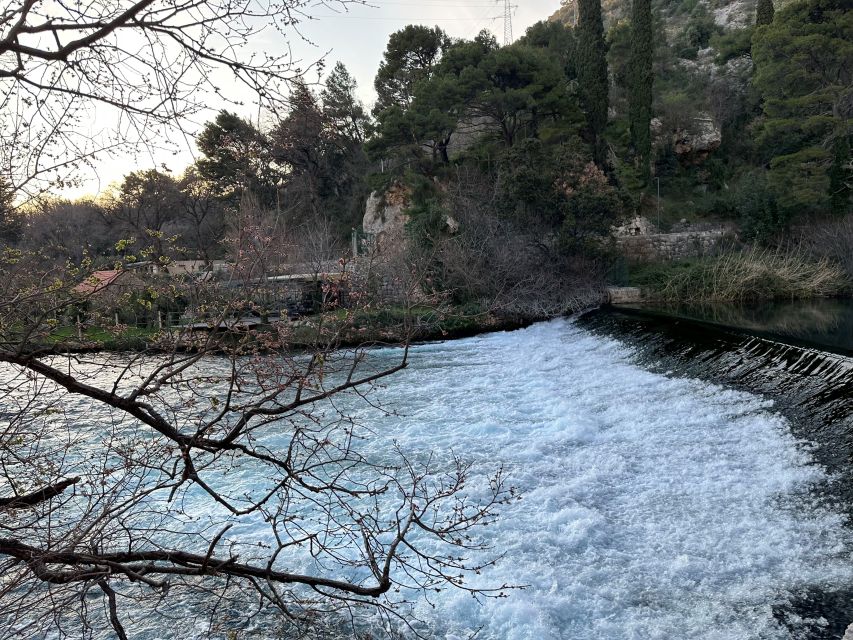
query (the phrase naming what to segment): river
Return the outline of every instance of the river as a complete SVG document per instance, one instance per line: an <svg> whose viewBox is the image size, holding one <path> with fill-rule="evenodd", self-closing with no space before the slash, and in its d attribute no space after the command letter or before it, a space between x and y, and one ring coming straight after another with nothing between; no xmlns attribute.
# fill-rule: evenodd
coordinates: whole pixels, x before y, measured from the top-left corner
<svg viewBox="0 0 853 640"><path fill-rule="evenodd" d="M416 347L411 367L386 388L384 399L404 413L404 418L380 420L376 432L416 450L453 450L478 460L483 474L498 461L506 465L525 498L506 512L492 533L494 545L508 554L483 580L530 585L506 600L477 605L463 594L446 594L428 614L438 637L457 638L482 627L478 638L556 639L629 638L813 638L834 636L841 622L836 611L812 611L804 618L795 603L808 591L832 592L852 583L851 535L841 514L815 499L813 489L827 480L827 471L814 461L809 443L795 436L790 420L778 413L771 399L693 378L654 371L638 362L640 354L628 344L562 319L518 331Z"/></svg>
<svg viewBox="0 0 853 640"><path fill-rule="evenodd" d="M413 606L427 636L450 640L474 637L478 640L711 639L838 638L851 618L845 591L853 582L853 542L844 505L827 490L838 472L821 455L802 416L765 392L701 375L701 369L682 370L643 348L642 337L612 325L610 316L579 320L556 320L519 330L413 347L410 366L375 392L374 399L396 413L381 412L360 401L348 407L356 422L369 424L374 435L365 443L367 458L382 459L395 441L415 459L431 454L441 460L456 454L473 462L471 484L482 482L502 463L524 498L505 507L498 522L486 532L489 543L504 556L475 579L474 586L519 585L507 598L476 601L467 593L446 590ZM391 349L373 353L380 360L397 356ZM240 534L249 537L260 533L247 527ZM252 478L241 478L249 491Z"/></svg>

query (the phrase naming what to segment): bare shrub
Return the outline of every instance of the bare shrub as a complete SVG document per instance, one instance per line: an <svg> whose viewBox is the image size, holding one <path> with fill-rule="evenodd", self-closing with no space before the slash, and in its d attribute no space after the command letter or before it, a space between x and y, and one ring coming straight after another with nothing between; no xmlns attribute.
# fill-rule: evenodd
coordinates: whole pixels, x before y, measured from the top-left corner
<svg viewBox="0 0 853 640"><path fill-rule="evenodd" d="M544 221L540 224L533 222L523 227L495 214L495 189L482 175L470 173L456 181L447 199L451 215L447 222L447 232L435 240L435 256L438 266L436 276L437 283L452 294L458 302L474 302L483 307L501 313L518 314L530 317L546 317L590 307L600 302L604 286L604 265L594 258L561 254L557 236Z"/></svg>
<svg viewBox="0 0 853 640"><path fill-rule="evenodd" d="M839 220L828 221L818 224L813 224L800 230L801 244L812 254L816 256L826 258L838 263L844 270L849 280L853 283L853 215L848 215Z"/></svg>

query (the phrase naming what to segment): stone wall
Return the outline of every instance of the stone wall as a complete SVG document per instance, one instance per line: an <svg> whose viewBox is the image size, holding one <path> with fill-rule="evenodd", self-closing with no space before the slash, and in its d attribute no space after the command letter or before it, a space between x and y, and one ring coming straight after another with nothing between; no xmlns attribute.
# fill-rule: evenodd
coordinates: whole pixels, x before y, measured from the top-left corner
<svg viewBox="0 0 853 640"><path fill-rule="evenodd" d="M671 261L711 254L728 233L727 229L721 228L708 230L690 230L671 233L658 233L617 237L616 242L623 256L627 259L634 262L646 262L662 260Z"/></svg>

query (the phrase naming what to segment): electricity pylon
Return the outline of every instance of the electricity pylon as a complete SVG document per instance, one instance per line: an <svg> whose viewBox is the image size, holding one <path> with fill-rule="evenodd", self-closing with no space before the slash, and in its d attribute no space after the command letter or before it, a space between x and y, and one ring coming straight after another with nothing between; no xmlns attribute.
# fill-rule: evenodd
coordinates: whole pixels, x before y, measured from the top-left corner
<svg viewBox="0 0 853 640"><path fill-rule="evenodd" d="M512 34L512 8L510 0L504 0L504 40L503 42L504 46L511 44L513 39Z"/></svg>

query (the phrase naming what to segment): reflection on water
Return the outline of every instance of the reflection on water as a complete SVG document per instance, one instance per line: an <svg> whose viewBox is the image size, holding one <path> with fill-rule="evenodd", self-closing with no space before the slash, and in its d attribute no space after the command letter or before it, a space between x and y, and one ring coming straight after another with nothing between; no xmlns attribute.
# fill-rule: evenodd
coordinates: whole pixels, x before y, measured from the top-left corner
<svg viewBox="0 0 853 640"><path fill-rule="evenodd" d="M853 299L816 299L806 300L744 304L671 305L661 304L645 304L641 307L647 311L697 320L782 338L847 354L853 354Z"/></svg>

